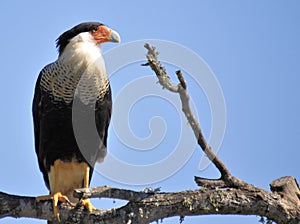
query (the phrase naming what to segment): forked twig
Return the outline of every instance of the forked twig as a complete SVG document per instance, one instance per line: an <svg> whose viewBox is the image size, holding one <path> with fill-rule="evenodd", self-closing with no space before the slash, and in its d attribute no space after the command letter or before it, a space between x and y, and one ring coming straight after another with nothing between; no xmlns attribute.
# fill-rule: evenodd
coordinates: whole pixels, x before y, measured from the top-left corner
<svg viewBox="0 0 300 224"><path fill-rule="evenodd" d="M187 91L187 85L182 73L179 69L176 73L179 83L179 84L175 86L171 83L169 76L168 76L165 68L161 64L157 57L160 53L151 45L147 43L144 46L148 51L146 56L149 61L144 66L150 66L155 73L158 78L160 84L165 88L171 91L179 94L181 101L182 105L182 109L188 121L192 128L199 145L203 151L210 160L217 168L221 172L221 177L218 179L208 179L199 177L195 177L196 183L200 186L213 187L211 188L220 187L239 187L246 186L246 183L231 175L231 174L225 165L221 160L215 153L212 148L207 142L203 134L199 123L195 117L190 107L189 101L190 97Z"/></svg>

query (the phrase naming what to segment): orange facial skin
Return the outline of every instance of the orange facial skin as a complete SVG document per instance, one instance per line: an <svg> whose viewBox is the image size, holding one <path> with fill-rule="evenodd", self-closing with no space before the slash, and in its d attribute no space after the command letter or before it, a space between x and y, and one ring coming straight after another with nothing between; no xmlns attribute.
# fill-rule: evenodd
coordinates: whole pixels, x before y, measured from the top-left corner
<svg viewBox="0 0 300 224"><path fill-rule="evenodd" d="M102 25L103 26L98 26L97 30L92 31L92 36L93 34L95 41L96 39L97 44L100 44L105 42L109 42L110 40L110 35L112 31L113 30L107 27Z"/></svg>

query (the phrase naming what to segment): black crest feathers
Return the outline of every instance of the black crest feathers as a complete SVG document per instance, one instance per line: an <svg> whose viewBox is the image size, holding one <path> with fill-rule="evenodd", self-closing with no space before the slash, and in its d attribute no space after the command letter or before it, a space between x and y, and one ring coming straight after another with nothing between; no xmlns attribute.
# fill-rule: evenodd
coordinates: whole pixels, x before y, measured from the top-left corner
<svg viewBox="0 0 300 224"><path fill-rule="evenodd" d="M79 34L83 32L88 32L97 29L97 27L103 25L102 23L96 22L86 22L77 25L69 30L65 32L58 37L56 41L56 47L58 48L59 54L60 56L71 39Z"/></svg>

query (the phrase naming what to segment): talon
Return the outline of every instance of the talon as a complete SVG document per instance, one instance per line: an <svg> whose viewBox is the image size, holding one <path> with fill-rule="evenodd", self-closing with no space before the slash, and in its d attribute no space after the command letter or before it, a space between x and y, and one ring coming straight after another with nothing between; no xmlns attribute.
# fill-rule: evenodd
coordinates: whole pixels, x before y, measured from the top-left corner
<svg viewBox="0 0 300 224"><path fill-rule="evenodd" d="M67 196L61 194L61 192L58 192L53 194L42 196L35 197L37 202L45 200L52 200L53 206L53 212L55 217L60 221L59 213L58 208L58 201L65 203L66 202L70 204L72 204L71 203Z"/></svg>
<svg viewBox="0 0 300 224"><path fill-rule="evenodd" d="M96 209L89 200L90 199L82 199L81 202L84 207L91 213L92 211L96 210Z"/></svg>
<svg viewBox="0 0 300 224"><path fill-rule="evenodd" d="M65 202L69 202L69 200L67 196L63 195L59 192L55 193L53 196L53 200L57 201L58 202L59 201L65 203Z"/></svg>
<svg viewBox="0 0 300 224"><path fill-rule="evenodd" d="M66 202L70 205L74 207L76 204L77 203L73 203L68 199L70 198L66 197Z"/></svg>

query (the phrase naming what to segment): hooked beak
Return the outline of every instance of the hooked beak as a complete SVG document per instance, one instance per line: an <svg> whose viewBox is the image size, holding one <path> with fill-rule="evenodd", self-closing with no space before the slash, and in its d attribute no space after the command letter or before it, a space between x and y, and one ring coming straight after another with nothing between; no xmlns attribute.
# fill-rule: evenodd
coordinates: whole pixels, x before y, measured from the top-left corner
<svg viewBox="0 0 300 224"><path fill-rule="evenodd" d="M120 36L116 31L112 30L111 31L109 38L111 42L113 42L120 43L121 39L120 40Z"/></svg>

